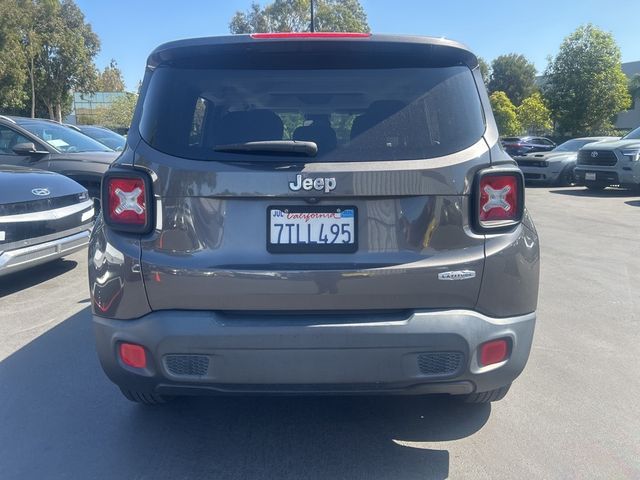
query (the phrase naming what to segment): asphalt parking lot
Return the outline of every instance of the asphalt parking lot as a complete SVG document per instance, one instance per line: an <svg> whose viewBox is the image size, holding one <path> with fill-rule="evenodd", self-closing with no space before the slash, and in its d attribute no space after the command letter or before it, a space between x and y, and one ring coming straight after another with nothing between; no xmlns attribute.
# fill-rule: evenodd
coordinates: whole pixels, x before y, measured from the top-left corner
<svg viewBox="0 0 640 480"><path fill-rule="evenodd" d="M529 364L504 401L490 405L464 405L445 398L329 398L271 397L182 399L161 408L145 408L127 402L101 372L94 350L86 275L85 251L53 264L0 279L0 479L60 478L120 478L124 479L197 478L238 479L264 478L401 479L490 478L640 478L640 359L640 195L615 189L596 194L579 188L556 189L536 188L527 190L527 201L541 236L543 257L537 331Z"/></svg>

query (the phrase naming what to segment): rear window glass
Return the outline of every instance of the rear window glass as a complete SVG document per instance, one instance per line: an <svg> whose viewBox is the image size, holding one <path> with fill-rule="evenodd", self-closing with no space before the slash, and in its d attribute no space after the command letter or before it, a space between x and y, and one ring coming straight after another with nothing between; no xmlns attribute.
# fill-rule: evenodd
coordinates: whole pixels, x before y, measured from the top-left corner
<svg viewBox="0 0 640 480"><path fill-rule="evenodd" d="M274 154L215 151L216 146L258 141L283 140L312 141L319 147L317 155L304 161L380 161L430 158L454 153L474 144L484 133L484 118L478 93L470 68L462 66L432 68L348 69L214 69L166 67L160 67L153 73L144 100L140 131L145 141L158 150L176 156L192 159L234 161L278 158Z"/></svg>

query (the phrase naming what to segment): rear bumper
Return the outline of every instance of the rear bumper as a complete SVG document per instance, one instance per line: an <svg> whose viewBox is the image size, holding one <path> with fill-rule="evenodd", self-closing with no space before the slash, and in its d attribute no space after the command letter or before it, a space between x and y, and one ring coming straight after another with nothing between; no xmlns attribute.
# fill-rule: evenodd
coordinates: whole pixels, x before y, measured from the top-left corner
<svg viewBox="0 0 640 480"><path fill-rule="evenodd" d="M87 229L81 231L61 238L21 248L17 248L0 253L0 276L28 268L60 258L73 253L85 247L89 241L91 224Z"/></svg>
<svg viewBox="0 0 640 480"><path fill-rule="evenodd" d="M535 325L535 313L511 318L491 318L466 309L435 312L421 312L390 314L383 317L363 313L360 317L337 315L278 316L255 313L234 316L213 312L191 311L157 311L136 320L115 320L93 316L99 358L108 377L122 388L162 394L260 393L304 394L311 393L393 393L410 394L439 393L462 394L492 390L510 383L521 373L528 359ZM487 340L508 337L511 346L509 358L501 363L485 367L478 365L478 347ZM136 343L145 347L147 355L147 369L135 369L124 365L116 353L120 342Z"/></svg>

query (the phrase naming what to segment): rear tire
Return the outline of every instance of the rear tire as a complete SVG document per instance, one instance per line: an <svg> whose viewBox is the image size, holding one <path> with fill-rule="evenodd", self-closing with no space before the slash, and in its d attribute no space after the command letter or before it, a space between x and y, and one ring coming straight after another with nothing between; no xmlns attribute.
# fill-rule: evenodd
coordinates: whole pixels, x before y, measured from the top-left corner
<svg viewBox="0 0 640 480"><path fill-rule="evenodd" d="M100 183L83 183L82 185L87 189L89 197L93 200L94 206L94 219L100 213L101 207L101 190Z"/></svg>
<svg viewBox="0 0 640 480"><path fill-rule="evenodd" d="M470 403L481 404L493 402L498 401L504 398L510 388L511 384L506 385L497 389L484 392L478 392L470 394L464 397L465 403Z"/></svg>
<svg viewBox="0 0 640 480"><path fill-rule="evenodd" d="M121 392L126 399L132 402L150 406L155 405L166 403L166 398L159 395L153 393L134 391L125 389L120 387Z"/></svg>
<svg viewBox="0 0 640 480"><path fill-rule="evenodd" d="M557 182L557 186L561 187L566 186L572 186L575 182L574 171L574 167L566 167L561 173Z"/></svg>

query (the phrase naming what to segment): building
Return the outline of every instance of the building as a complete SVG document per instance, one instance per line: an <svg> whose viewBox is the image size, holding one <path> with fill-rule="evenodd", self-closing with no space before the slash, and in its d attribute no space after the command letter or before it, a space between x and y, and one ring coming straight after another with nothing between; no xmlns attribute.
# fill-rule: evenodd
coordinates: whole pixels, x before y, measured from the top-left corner
<svg viewBox="0 0 640 480"><path fill-rule="evenodd" d="M64 119L64 123L77 124L95 124L97 115L100 110L110 107L115 100L123 96L128 95L124 92L97 92L92 94L84 93L74 93L73 97L72 110L71 114Z"/></svg>
<svg viewBox="0 0 640 480"><path fill-rule="evenodd" d="M630 130L640 126L640 98L636 97L633 101L631 109L619 113L615 125L617 129ZM622 63L622 69L626 76L630 79L636 74L640 75L640 61L633 62Z"/></svg>

